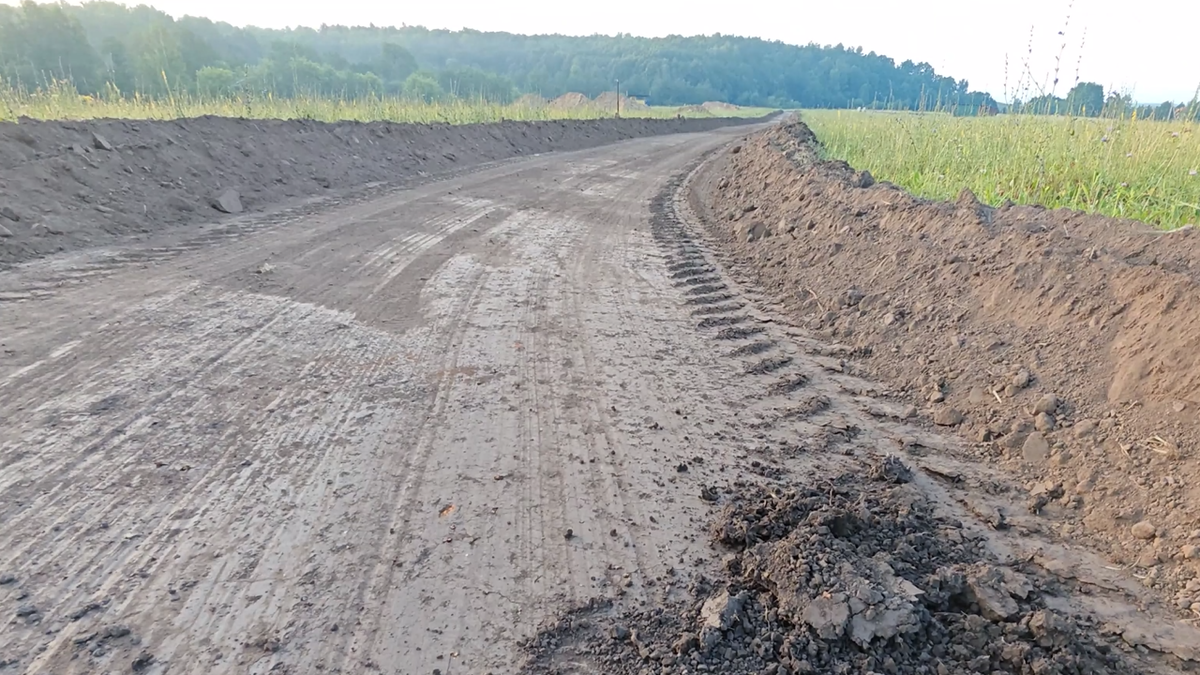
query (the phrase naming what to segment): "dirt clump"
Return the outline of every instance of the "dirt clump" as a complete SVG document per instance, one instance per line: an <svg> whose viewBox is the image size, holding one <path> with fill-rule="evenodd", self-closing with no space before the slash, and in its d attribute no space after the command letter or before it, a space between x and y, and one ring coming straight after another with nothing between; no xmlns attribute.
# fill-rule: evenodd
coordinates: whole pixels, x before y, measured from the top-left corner
<svg viewBox="0 0 1200 675"><path fill-rule="evenodd" d="M1143 568L1145 585L1171 593L1180 609L1200 600L1186 585L1200 576L1200 565L1183 551L1200 543L1200 425L1200 233L1193 228L1166 233L1141 223L1033 206L986 206L965 190L953 204L921 199L839 161L822 161L818 141L804 124L794 121L763 131L713 163L693 196L716 239L731 253L733 270L773 295L790 319L824 339L853 346L866 356L858 364L866 373L889 384L894 395L921 408L925 421L961 433L968 457L1003 466L1032 491L1047 483L1062 485L1062 495L1037 507L1046 534L1084 540L1116 563ZM1145 520L1155 524L1152 537L1131 528Z"/></svg>
<svg viewBox="0 0 1200 675"><path fill-rule="evenodd" d="M625 139L665 133L699 131L746 120L668 119L577 120L466 125L291 121L208 117L167 121L102 120L86 122L42 122L24 119L17 123L0 123L0 264L19 262L48 254L106 244L176 226L213 220L224 214L261 211L283 203L329 196L371 184L417 181L493 161L556 150L583 149Z"/></svg>
<svg viewBox="0 0 1200 675"><path fill-rule="evenodd" d="M718 490L725 504L710 527L714 545L726 551L721 578L692 580L688 600L654 608L614 613L592 604L531 641L529 673L574 672L557 664L585 662L609 673L1027 673L1142 673L1128 656L1098 637L1096 627L1047 607L1045 598L1053 593L1035 573L993 563L983 538L964 529L960 522L939 515L918 489L909 484L912 472L896 457L880 459L875 467L801 485L767 487L737 482Z"/></svg>

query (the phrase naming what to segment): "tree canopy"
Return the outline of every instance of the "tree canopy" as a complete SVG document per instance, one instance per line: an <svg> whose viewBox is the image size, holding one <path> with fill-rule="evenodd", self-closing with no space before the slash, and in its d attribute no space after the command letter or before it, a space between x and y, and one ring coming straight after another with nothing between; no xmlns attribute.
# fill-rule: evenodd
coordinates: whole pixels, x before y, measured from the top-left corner
<svg viewBox="0 0 1200 675"><path fill-rule="evenodd" d="M526 93L550 98L574 91L593 97L613 89L619 79L622 90L658 105L685 105L714 100L749 106L949 110L961 115L998 111L998 105L989 94L971 91L968 82L939 74L928 63L896 62L887 56L843 46L796 45L725 35L649 38L626 35L574 37L555 35L528 36L497 32L431 30L419 27L333 26L286 29L242 28L189 15L178 19L145 5L130 7L106 1L66 4L39 4L26 0L18 7L0 5L0 76L7 86L34 89L67 79L81 92L157 95L186 91L210 97L243 93L291 96L302 93L349 97L394 94L429 100L448 96L506 102ZM1045 113L1100 115L1118 105L1098 84L1080 83L1063 99L1047 95L1015 106L1021 109ZM1168 103L1146 110L1152 115L1177 112L1178 105Z"/></svg>
<svg viewBox="0 0 1200 675"><path fill-rule="evenodd" d="M484 98L505 101L526 93L550 98L572 91L594 96L613 89L618 79L624 91L643 96L652 104L679 105L715 100L754 106L858 107L863 106L915 109L960 106L966 111L994 103L989 95L969 91L967 82L938 74L928 63L901 62L855 47L788 44L722 35L690 37L642 38L630 36L529 36L468 30L452 31L417 28L327 26L281 30L242 28L197 17L175 18L145 5L130 7L103 0L79 5L25 3L18 7L0 6L0 75L9 85L34 89L53 80L69 80L83 93L97 92L110 85L123 93L160 94L183 90L209 95L245 90L288 96L300 91L354 96L383 93Z"/></svg>

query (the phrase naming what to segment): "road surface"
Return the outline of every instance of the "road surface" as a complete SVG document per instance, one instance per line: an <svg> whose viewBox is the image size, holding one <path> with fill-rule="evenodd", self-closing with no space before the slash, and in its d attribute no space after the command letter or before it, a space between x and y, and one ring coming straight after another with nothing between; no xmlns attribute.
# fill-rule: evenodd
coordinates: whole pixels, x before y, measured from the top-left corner
<svg viewBox="0 0 1200 675"><path fill-rule="evenodd" d="M736 453L740 439L720 432L744 382L743 365L722 356L737 344L696 332L697 285L672 273L650 229L650 200L704 153L747 133L747 128L655 137L584 151L540 156L349 203L173 233L149 242L35 262L0 274L0 574L5 630L0 631L0 661L20 672L358 673L511 672L519 661L518 642L563 610L598 596L650 600L669 590L674 576L712 557L701 531L706 511L693 475L678 473L679 462Z"/></svg>

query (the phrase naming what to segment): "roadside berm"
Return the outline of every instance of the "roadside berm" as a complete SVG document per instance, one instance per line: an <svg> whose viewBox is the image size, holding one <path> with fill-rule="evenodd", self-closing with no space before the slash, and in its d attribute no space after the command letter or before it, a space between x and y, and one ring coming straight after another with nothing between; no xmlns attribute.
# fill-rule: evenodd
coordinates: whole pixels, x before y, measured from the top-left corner
<svg viewBox="0 0 1200 675"><path fill-rule="evenodd" d="M953 204L920 199L841 162L823 160L819 142L802 122L792 121L756 134L712 158L694 174L684 195L696 218L690 227L731 279L757 296L757 318L813 353L843 356L826 369L870 380L874 402L851 392L877 422L839 427L872 445L819 456L803 448L791 458L792 478L772 480L742 472L701 495L716 506L710 529L715 564L710 574L675 580L656 606L609 599L581 608L530 642L530 672L580 672L570 664L585 663L612 673L1101 673L1194 672L1200 652L1200 466L1195 453L1200 395L1200 235L1191 229L1167 232L1140 223L1032 206L987 206L965 191Z"/></svg>
<svg viewBox="0 0 1200 675"><path fill-rule="evenodd" d="M838 161L820 161L818 141L797 121L756 136L709 175L707 202L713 234L725 242L738 270L766 289L791 319L825 339L853 346L864 357L858 365L916 407L928 422L961 434L966 458L1005 469L1024 484L1045 532L1085 542L1117 565L1142 569L1148 585L1170 593L1182 610L1200 601L1194 580L1200 577L1200 424L1200 233L1191 228L1167 233L1142 223L1032 206L986 206L965 190L954 204L920 199Z"/></svg>
<svg viewBox="0 0 1200 675"><path fill-rule="evenodd" d="M226 215L262 211L305 200L338 199L377 182L396 186L459 172L491 162L551 151L577 150L657 134L702 131L760 120L734 119L617 119L451 125L231 119L211 116L177 120L22 121L0 124L0 265L97 246L128 242L175 227L207 223Z"/></svg>

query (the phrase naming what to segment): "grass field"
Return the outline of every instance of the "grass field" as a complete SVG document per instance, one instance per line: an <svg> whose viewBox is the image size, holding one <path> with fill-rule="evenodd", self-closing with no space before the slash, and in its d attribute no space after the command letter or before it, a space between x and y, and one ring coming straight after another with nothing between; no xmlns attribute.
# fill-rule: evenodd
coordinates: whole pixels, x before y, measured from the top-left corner
<svg viewBox="0 0 1200 675"><path fill-rule="evenodd" d="M188 95L161 98L80 96L69 84L32 93L23 93L0 85L0 121L26 117L43 120L86 119L174 119L210 115L259 119L310 119L329 122L348 120L423 123L439 122L457 124L513 120L594 119L613 116L616 109L602 108L593 104L569 108L557 108L546 105L522 103L502 104L454 99L429 103L394 97L346 100L318 97L277 98L270 96L245 96L214 99ZM757 117L772 111L765 108L716 109L703 112L672 107L642 107L621 112L623 117L670 118L680 114L686 117Z"/></svg>
<svg viewBox="0 0 1200 675"><path fill-rule="evenodd" d="M876 178L893 182L921 196L952 200L964 187L972 190L980 200L996 206L1007 199L1024 204L1040 204L1141 220L1166 228L1200 223L1200 126L1190 122L1167 122L1127 119L1099 119L1022 115L987 117L952 117L948 115L844 111L806 111L801 115L821 140L826 156L845 160L856 168L869 170Z"/></svg>

